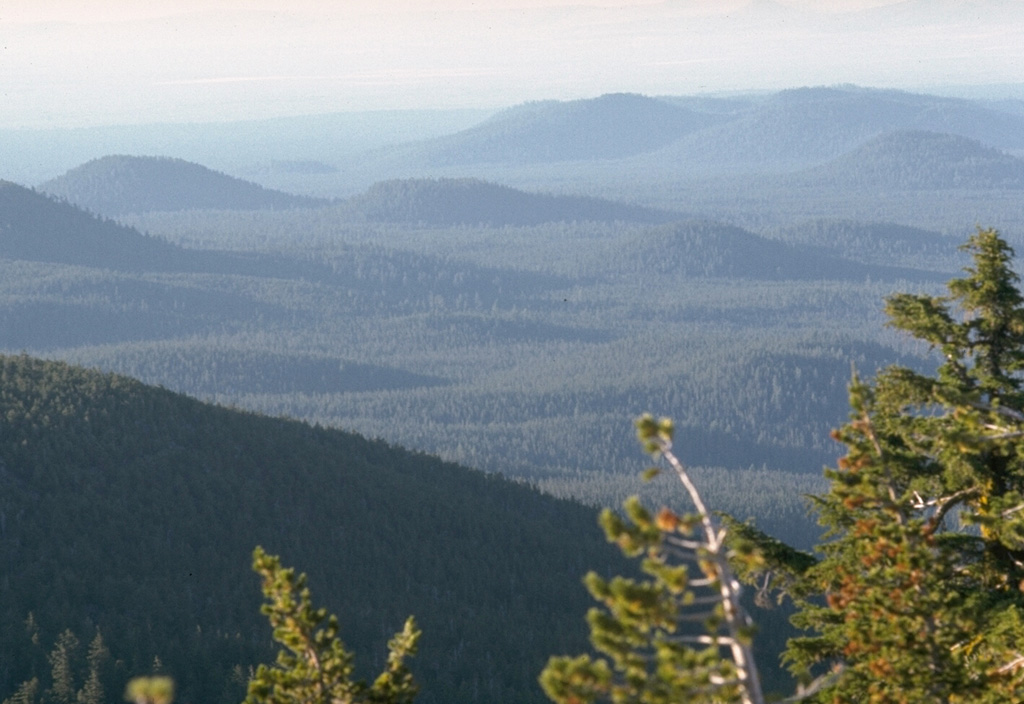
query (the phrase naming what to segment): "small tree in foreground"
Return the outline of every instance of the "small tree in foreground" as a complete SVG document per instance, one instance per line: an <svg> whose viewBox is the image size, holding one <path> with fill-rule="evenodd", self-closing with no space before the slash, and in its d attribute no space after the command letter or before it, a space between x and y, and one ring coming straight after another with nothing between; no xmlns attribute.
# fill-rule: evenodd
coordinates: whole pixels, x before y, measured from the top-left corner
<svg viewBox="0 0 1024 704"><path fill-rule="evenodd" d="M791 642L787 656L797 672L808 676L816 665L834 669L834 675L815 700L833 702L1024 702L1024 394L1020 393L1024 363L1024 305L1011 264L1013 251L994 230L979 230L964 247L973 255L965 277L949 282L947 297L896 294L886 301L891 326L924 341L943 358L934 376L895 366L881 371L872 385L853 380L851 420L833 435L849 449L836 470L827 471L831 491L816 500L820 520L827 530L821 561L801 575L795 585L800 610L795 623L817 633ZM805 598L824 594L825 604Z"/></svg>
<svg viewBox="0 0 1024 704"><path fill-rule="evenodd" d="M163 676L133 678L127 685L125 692L125 700L134 704L171 704L174 698L174 683L172 678Z"/></svg>
<svg viewBox="0 0 1024 704"><path fill-rule="evenodd" d="M279 557L268 555L259 546L254 552L253 569L263 577L263 592L267 600L260 610L269 618L275 640L284 646L273 665L260 665L249 684L245 704L406 704L413 701L417 690L404 658L415 654L419 633L411 616L402 630L390 641L387 667L371 685L353 679L353 656L340 641L338 619L323 608L313 608L304 573L297 576L292 568L282 568Z"/></svg>
<svg viewBox="0 0 1024 704"><path fill-rule="evenodd" d="M654 517L634 497L625 503L628 522L613 512L605 510L600 518L609 540L618 544L627 556L643 555L642 570L650 577L642 582L617 576L609 582L590 572L584 581L592 596L605 607L592 609L588 615L593 645L612 660L592 660L589 656L552 658L539 679L547 695L560 704L580 704L605 699L615 702L647 702L652 704L737 702L744 704L761 704L764 700L751 649L752 625L739 600L740 585L734 578L723 528L712 518L680 460L672 453L672 422L645 416L636 422L639 438L651 455L663 457L685 486L697 511L683 516L664 508Z"/></svg>

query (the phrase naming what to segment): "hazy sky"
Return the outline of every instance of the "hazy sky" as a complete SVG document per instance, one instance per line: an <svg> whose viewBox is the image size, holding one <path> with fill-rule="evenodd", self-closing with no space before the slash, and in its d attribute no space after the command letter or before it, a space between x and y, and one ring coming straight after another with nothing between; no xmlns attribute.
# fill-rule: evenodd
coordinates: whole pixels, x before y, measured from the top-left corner
<svg viewBox="0 0 1024 704"><path fill-rule="evenodd" d="M872 86L918 88L948 84L1024 83L1024 0L508 0L0 0L0 126L45 126L230 119L368 109L506 106L528 100L584 98L618 90L659 95L853 83Z"/></svg>

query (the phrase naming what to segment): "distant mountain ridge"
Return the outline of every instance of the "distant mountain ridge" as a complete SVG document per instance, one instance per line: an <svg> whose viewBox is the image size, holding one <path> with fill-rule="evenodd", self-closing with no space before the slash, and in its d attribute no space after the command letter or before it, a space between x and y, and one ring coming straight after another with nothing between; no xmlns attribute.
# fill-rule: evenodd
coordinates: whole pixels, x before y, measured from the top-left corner
<svg viewBox="0 0 1024 704"><path fill-rule="evenodd" d="M731 119L686 136L657 151L633 158L628 162L668 170L784 170L808 166L835 158L886 133L903 130L928 131L955 134L983 142L987 145L1004 149L1024 148L1024 117L985 107L971 101L888 90L849 87L791 89L774 94L734 114Z"/></svg>
<svg viewBox="0 0 1024 704"><path fill-rule="evenodd" d="M102 215L113 216L129 213L207 209L244 210L284 209L325 205L328 201L271 190L181 159L166 157L112 155L90 161L39 185L40 190Z"/></svg>
<svg viewBox="0 0 1024 704"><path fill-rule="evenodd" d="M661 173L704 174L793 170L815 165L839 156L883 134L902 129L954 134L979 141L988 146L1009 150L1024 149L1024 116L1012 110L1000 110L997 104L900 91L846 86L794 88L769 95L732 98L654 98L632 94L610 94L587 100L526 103L503 111L476 126L450 135L374 152L360 161L384 180L391 174L402 176L463 168L481 173L501 167L522 169L546 164L573 163L581 169L619 163L623 172L655 170Z"/></svg>
<svg viewBox="0 0 1024 704"><path fill-rule="evenodd" d="M693 178L786 173L821 165L892 131L926 131L965 137L1000 150L1024 154L1024 112L1012 102L972 100L917 93L842 85L793 88L766 95L654 97L622 92L582 100L529 102L506 109L472 126L444 135L353 152L332 151L328 140L322 153L297 152L294 158L271 149L268 162L239 164L235 172L271 187L329 197L357 193L380 181L424 177L471 178L562 189L567 178L601 184L618 178L628 184L667 177ZM181 160L110 156L86 163L42 185L44 189L101 214L190 209L249 209L315 207L329 201L299 198L209 171L186 174ZM128 159L148 159L147 172ZM296 137L282 125L281 141ZM305 143L315 143L316 134L309 134Z"/></svg>
<svg viewBox="0 0 1024 704"><path fill-rule="evenodd" d="M607 94L597 98L564 102L548 101L523 104L503 111L474 127L446 136L383 151L375 156L389 162L436 166L497 163L522 164L621 158L654 150L717 121L715 116L701 113L657 99L635 94Z"/></svg>

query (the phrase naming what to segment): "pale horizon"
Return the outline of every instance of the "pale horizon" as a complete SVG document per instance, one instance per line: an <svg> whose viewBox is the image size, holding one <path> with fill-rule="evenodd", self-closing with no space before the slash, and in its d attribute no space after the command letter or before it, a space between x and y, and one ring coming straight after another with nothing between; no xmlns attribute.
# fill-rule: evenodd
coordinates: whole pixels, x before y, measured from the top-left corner
<svg viewBox="0 0 1024 704"><path fill-rule="evenodd" d="M199 2L10 0L0 10L0 93L3 99L0 127L63 127L164 122L214 122L336 112L407 109L499 108L533 100L586 98L612 92L675 95L778 90L791 87L846 84L914 90L945 86L979 86L1023 83L1024 4L1010 0L752 0L643 0L630 2L549 0L443 0L436 2L323 3L312 0L280 0Z"/></svg>

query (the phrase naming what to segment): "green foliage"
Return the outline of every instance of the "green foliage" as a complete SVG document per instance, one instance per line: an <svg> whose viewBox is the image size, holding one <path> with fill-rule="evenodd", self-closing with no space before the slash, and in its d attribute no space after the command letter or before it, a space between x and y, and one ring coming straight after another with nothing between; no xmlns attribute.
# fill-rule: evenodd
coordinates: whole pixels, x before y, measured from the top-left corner
<svg viewBox="0 0 1024 704"><path fill-rule="evenodd" d="M618 543L626 554L644 554L642 570L648 577L641 581L617 576L608 581L591 572L584 581L592 596L604 607L591 609L587 616L594 646L612 662L587 656L552 658L540 679L551 700L564 704L595 701L692 702L739 701L736 666L720 655L718 640L686 631L685 622L695 617L717 630L723 614L698 595L689 576L690 566L670 564L655 518L636 502L626 502L627 522L608 511L601 518L610 541ZM685 517L680 517L679 534L690 537ZM687 609L700 598L701 609ZM712 577L704 575L696 580L701 584ZM677 519L662 513L662 521Z"/></svg>
<svg viewBox="0 0 1024 704"><path fill-rule="evenodd" d="M754 629L738 601L738 586L728 561L742 557L725 549L723 531L714 523L686 471L671 450L674 427L672 421L644 416L637 421L637 434L645 450L656 457L663 456L686 487L698 511L682 516L664 507L655 517L634 497L624 504L626 520L607 509L600 518L609 541L618 545L627 556L643 556L641 569L648 577L642 581L618 576L608 581L591 572L584 583L602 607L591 609L587 616L593 646L612 660L593 660L589 655L552 658L539 680L550 698L559 704L575 704L598 701L668 704L672 702L761 704L763 699L750 645Z"/></svg>
<svg viewBox="0 0 1024 704"><path fill-rule="evenodd" d="M125 688L125 700L134 704L171 704L174 698L175 689L173 679L166 676L153 676L151 677L140 677L131 679Z"/></svg>
<svg viewBox="0 0 1024 704"><path fill-rule="evenodd" d="M313 608L305 574L296 576L294 569L281 567L279 558L267 554L257 547L253 556L253 569L263 577L263 593L268 601L260 610L269 618L275 640L285 646L279 653L274 666L260 665L249 685L245 704L405 704L413 701L417 688L403 660L414 654L420 634L410 616L402 631L389 641L387 667L370 686L352 679L354 667L353 657L340 641L338 619L323 608Z"/></svg>
<svg viewBox="0 0 1024 704"><path fill-rule="evenodd" d="M135 221L139 227L188 245L187 250L90 217L11 185L7 207L17 215L3 242L25 241L0 262L0 335L9 351L30 350L128 375L178 391L250 409L354 429L490 471L537 480L562 479L550 488L562 495L591 496L595 487L578 487L596 466L633 477L620 417L652 407L673 409L691 464L745 469L757 465L815 474L834 452L826 436L845 412L842 396L851 360L868 369L894 360L895 351L863 341L876 330L868 302L890 288L864 282L927 273L859 266L803 245L788 247L732 226L700 220L659 227L633 222L564 222L532 227L432 227L346 222L337 210L167 213ZM670 384L655 383L646 372L665 368ZM625 493L597 498L597 505L617 505Z"/></svg>
<svg viewBox="0 0 1024 704"><path fill-rule="evenodd" d="M1024 306L1011 265L1012 250L994 230L979 230L965 245L974 258L964 277L950 281L947 297L895 294L886 303L892 326L928 343L943 356L934 378L899 366L886 369L870 385L855 379L851 389L852 418L834 436L848 448L837 469L828 471L831 490L816 500L820 519L828 531L821 561L804 572L797 595L824 594L824 602L802 598L796 623L817 633L792 640L787 656L796 670L806 676L823 665L831 669L812 700L824 702L1008 702L1024 698L1021 615L1024 611L1024 438L1020 371L1024 357Z"/></svg>
<svg viewBox="0 0 1024 704"><path fill-rule="evenodd" d="M979 624L966 616L965 584L958 572L957 553L935 536L935 526L916 506L917 498L900 490L877 451L881 444L872 423L870 402L865 386L855 382L851 396L856 418L837 435L849 447L840 472L832 473L833 487L820 506L822 520L839 537L823 546L825 558L804 575L827 599L824 605L805 603L796 623L817 630L821 635L796 639L790 645L789 657L803 673L813 663L831 660L842 663L834 682L826 690L822 701L877 702L939 702L968 694L976 685L968 673L963 644L969 642Z"/></svg>

